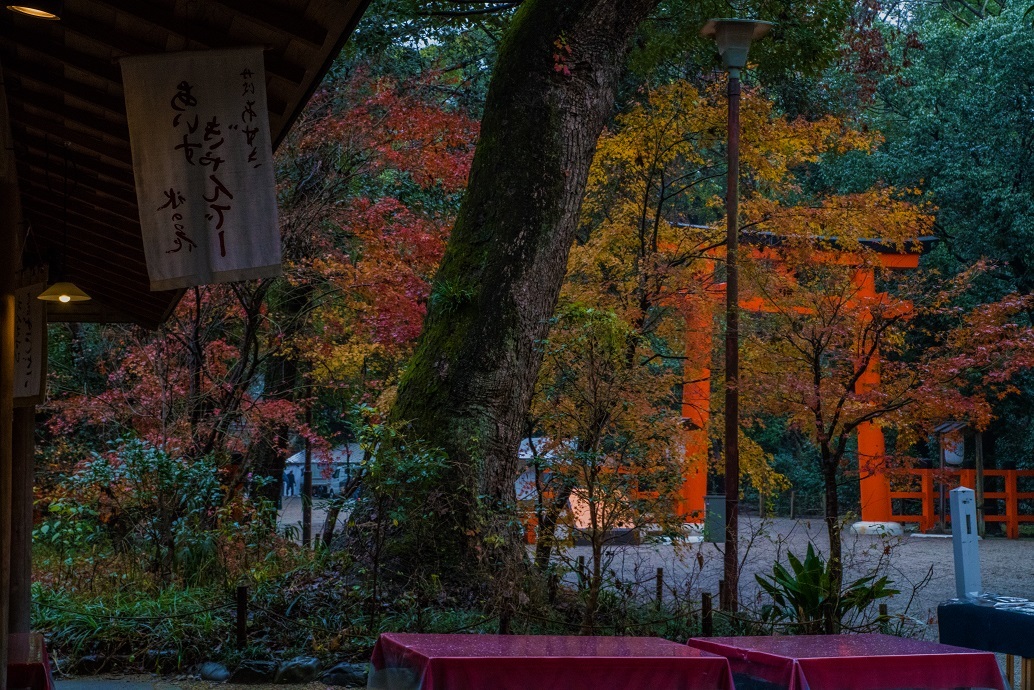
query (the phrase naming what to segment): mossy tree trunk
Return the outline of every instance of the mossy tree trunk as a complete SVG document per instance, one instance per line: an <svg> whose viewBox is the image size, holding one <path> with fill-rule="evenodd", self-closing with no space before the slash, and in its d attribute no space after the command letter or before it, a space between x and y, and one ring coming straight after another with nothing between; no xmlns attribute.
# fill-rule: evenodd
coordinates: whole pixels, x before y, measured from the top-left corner
<svg viewBox="0 0 1034 690"><path fill-rule="evenodd" d="M542 356L536 344L545 338L566 271L568 254L575 235L583 193L599 134L610 114L631 35L658 0L526 0L517 12L502 43L490 86L467 191L434 284L424 329L392 410L393 420L406 423L410 434L446 451L455 469L447 490L458 492L471 514L449 516L456 539L456 565L464 569L486 544L508 544L513 556L520 541L509 534L516 500L513 484L518 473L517 448ZM455 529L456 520L468 529Z"/></svg>

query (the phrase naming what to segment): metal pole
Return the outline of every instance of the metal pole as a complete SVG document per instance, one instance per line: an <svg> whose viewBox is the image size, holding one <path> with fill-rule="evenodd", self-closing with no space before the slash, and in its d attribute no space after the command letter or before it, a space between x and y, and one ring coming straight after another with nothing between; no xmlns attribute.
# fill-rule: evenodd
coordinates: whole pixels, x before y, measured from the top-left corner
<svg viewBox="0 0 1034 690"><path fill-rule="evenodd" d="M738 433L739 429L739 393L738 386L739 364L738 247L738 192L740 125L739 116L740 94L739 70L730 69L728 83L728 165L726 201L727 223L726 337L725 342L725 462L726 528L724 559L725 596L721 604L724 609L735 612L738 607L738 519L739 463Z"/></svg>
<svg viewBox="0 0 1034 690"><path fill-rule="evenodd" d="M983 537L985 532L984 507L984 464L982 432L977 431L975 435L975 488L975 497L978 535Z"/></svg>

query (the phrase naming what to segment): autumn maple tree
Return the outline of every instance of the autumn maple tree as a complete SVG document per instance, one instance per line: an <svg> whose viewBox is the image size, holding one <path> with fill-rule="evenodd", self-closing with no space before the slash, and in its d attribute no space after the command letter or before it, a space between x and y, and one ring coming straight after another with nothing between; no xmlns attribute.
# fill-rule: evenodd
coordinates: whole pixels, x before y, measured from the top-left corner
<svg viewBox="0 0 1034 690"><path fill-rule="evenodd" d="M191 289L167 322L154 333L118 326L103 327L104 342L89 388L73 381L50 403L50 424L57 455L74 464L86 449L105 449L105 443L138 438L171 457L216 464L228 501L246 488L276 500L287 455L307 438L318 462L326 456L335 434L347 429L347 412L355 403L376 401L390 390L422 324L431 278L445 245L456 195L463 185L477 131L477 123L435 97L434 84L447 78L438 72L404 84L359 70L321 92L278 154L278 175L285 262L283 278ZM63 447L65 439L91 439L85 446Z"/></svg>

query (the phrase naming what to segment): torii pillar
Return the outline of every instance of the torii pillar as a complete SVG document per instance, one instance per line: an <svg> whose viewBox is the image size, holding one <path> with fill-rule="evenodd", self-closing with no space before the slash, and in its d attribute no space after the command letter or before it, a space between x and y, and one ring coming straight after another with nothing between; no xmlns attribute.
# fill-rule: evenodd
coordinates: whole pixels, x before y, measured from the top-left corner
<svg viewBox="0 0 1034 690"><path fill-rule="evenodd" d="M703 522L705 509L704 497L707 492L708 460L708 425L710 413L710 367L713 325L710 300L698 299L686 299L683 304L686 334L685 357L683 369L682 408L682 419L686 428L685 439L685 459L682 485L679 492L677 512L684 520Z"/></svg>
<svg viewBox="0 0 1034 690"><path fill-rule="evenodd" d="M892 520L892 514L889 478L885 471L886 457L885 439L882 429L872 422L864 422L857 427L857 455L858 459L861 514L862 522L855 525L855 531L865 531L874 527L880 530L886 530ZM876 302L880 297L875 288L875 274L872 268L865 267L856 270L853 280L857 290L856 299L865 302ZM880 386L879 357L878 351L868 362L866 369L855 384L855 394L862 394ZM859 348L865 347L867 343L858 343Z"/></svg>

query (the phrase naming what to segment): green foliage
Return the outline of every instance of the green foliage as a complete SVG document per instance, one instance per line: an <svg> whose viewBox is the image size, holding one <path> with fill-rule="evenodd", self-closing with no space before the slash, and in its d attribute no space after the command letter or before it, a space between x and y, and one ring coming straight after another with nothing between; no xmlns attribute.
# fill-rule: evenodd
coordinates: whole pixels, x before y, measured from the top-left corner
<svg viewBox="0 0 1034 690"><path fill-rule="evenodd" d="M767 578L759 574L755 575L757 582L773 601L762 608L763 622L788 623L787 631L797 634L838 634L847 617L864 613L875 601L900 593L888 586L890 582L887 576L868 575L845 586L838 592L834 586L829 562L824 561L809 542L803 561L788 551L787 558L790 570L778 562L774 564L772 576Z"/></svg>
<svg viewBox="0 0 1034 690"><path fill-rule="evenodd" d="M175 577L191 583L224 576L240 564L240 556L267 544L275 518L275 507L262 499L227 500L215 463L208 459L193 461L171 456L139 439L126 439L113 445L108 453L92 453L57 488L46 517L33 533L36 543L44 547L43 553L59 560L71 576L80 560L120 556L145 562L158 583L168 584ZM246 513L242 511L241 500L247 500Z"/></svg>
<svg viewBox="0 0 1034 690"><path fill-rule="evenodd" d="M376 600L383 588L402 589L425 589L430 596L441 591L441 579L459 575L452 571L461 560L445 546L457 543L450 531L467 529L460 518L474 501L474 494L456 490L454 467L441 450L410 438L403 424L375 422L372 408L360 407L357 414L365 419L356 423L360 443L370 456L356 514L371 516L361 524L349 523L353 531L355 550L360 558L359 574L363 576L366 588Z"/></svg>
<svg viewBox="0 0 1034 690"><path fill-rule="evenodd" d="M728 3L715 0L663 0L652 19L643 23L631 60L632 71L637 77L651 81L684 76L687 62L698 69L707 69L721 66L713 39L700 36L700 31L709 19L721 17L743 17L775 22L771 35L751 48L751 59L763 83L778 83L808 75L813 76L835 59L854 4L846 0L809 0L805 2L782 0L753 0L731 8Z"/></svg>

